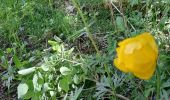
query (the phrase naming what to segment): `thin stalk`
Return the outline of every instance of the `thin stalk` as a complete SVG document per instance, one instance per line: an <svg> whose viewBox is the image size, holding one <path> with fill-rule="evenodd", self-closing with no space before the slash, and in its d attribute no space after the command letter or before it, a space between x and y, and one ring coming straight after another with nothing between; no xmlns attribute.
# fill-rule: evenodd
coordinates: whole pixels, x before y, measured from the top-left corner
<svg viewBox="0 0 170 100"><path fill-rule="evenodd" d="M120 14L123 18L125 23L126 28L128 29L127 24L128 22L129 24L136 33L136 29L135 28L131 23L124 15L117 7L112 1L113 0L110 1L112 5ZM126 22L127 22L127 23L126 24Z"/></svg>
<svg viewBox="0 0 170 100"><path fill-rule="evenodd" d="M156 100L159 100L160 96L160 84L161 83L160 79L161 81L160 76L160 72L158 67L157 70L157 85L156 96Z"/></svg>
<svg viewBox="0 0 170 100"><path fill-rule="evenodd" d="M114 20L115 18L114 17L114 13L113 8L111 2L112 1L108 1L108 3L111 15L111 19L112 23L116 30L117 30L116 25Z"/></svg>
<svg viewBox="0 0 170 100"><path fill-rule="evenodd" d="M109 79L109 82L111 86L112 91L110 92L115 96L114 100L115 98L117 100L116 96L115 89L112 83L112 81L108 68L106 64L104 64L105 70L108 75Z"/></svg>
<svg viewBox="0 0 170 100"><path fill-rule="evenodd" d="M7 67L0 63L0 67L7 68Z"/></svg>
<svg viewBox="0 0 170 100"><path fill-rule="evenodd" d="M77 8L78 12L80 15L85 26L86 31L88 36L92 43L98 55L100 55L100 53L95 41L94 40L92 34L90 32L88 25L82 12L79 5L77 4L75 0L72 0L74 6Z"/></svg>
<svg viewBox="0 0 170 100"><path fill-rule="evenodd" d="M109 91L111 94L121 99L122 100L130 100L130 99L120 94L113 94L112 91Z"/></svg>
<svg viewBox="0 0 170 100"><path fill-rule="evenodd" d="M48 0L49 4L51 8L51 11L53 9L52 5L51 0Z"/></svg>

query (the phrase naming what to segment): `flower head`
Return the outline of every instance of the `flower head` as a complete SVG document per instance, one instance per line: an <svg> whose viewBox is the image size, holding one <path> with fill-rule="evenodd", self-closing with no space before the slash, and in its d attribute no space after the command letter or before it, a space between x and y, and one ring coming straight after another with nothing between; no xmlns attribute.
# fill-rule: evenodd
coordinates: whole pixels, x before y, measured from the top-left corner
<svg viewBox="0 0 170 100"><path fill-rule="evenodd" d="M141 79L145 79L146 80L150 78L153 74L155 70L156 66L156 64L158 56L158 48L154 38L150 33L145 32L135 37L126 39L118 43L119 47L116 49L117 53L117 58L114 59L114 63L116 67L120 70L124 72L130 72L134 74L136 76Z"/></svg>

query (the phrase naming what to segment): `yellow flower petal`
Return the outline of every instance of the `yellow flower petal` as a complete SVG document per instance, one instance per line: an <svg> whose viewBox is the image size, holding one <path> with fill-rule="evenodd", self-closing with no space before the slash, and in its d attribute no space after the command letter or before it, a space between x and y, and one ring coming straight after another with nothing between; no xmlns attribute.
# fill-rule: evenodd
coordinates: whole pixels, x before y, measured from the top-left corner
<svg viewBox="0 0 170 100"><path fill-rule="evenodd" d="M138 42L132 42L134 43L130 43L125 46L125 48L124 53L127 54L131 54L136 50L137 50L141 48L141 44Z"/></svg>
<svg viewBox="0 0 170 100"><path fill-rule="evenodd" d="M114 59L114 63L116 67L120 70L124 72L130 72L134 74L136 76L142 79L149 79L153 74L155 70L156 63L158 55L158 48L155 41L154 37L149 33L145 32L146 33L142 33L142 34L135 37L126 39L118 43L119 47L116 49L117 53L117 58Z"/></svg>
<svg viewBox="0 0 170 100"><path fill-rule="evenodd" d="M118 69L124 72L128 72L128 71L127 67L126 69L124 63L122 63L119 61L117 60L119 59L114 59L114 63L116 67L117 66Z"/></svg>
<svg viewBox="0 0 170 100"><path fill-rule="evenodd" d="M141 79L147 80L151 78L154 72L155 72L156 62L153 62L150 66L148 70L143 73L140 73L134 72L134 75L140 78Z"/></svg>

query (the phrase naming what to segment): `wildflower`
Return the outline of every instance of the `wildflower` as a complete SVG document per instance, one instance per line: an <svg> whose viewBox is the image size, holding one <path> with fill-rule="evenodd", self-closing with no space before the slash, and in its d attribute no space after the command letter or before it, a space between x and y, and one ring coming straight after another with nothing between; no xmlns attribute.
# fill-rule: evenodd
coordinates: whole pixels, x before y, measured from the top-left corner
<svg viewBox="0 0 170 100"><path fill-rule="evenodd" d="M146 80L150 78L153 74L155 70L156 66L156 64L158 56L158 48L154 38L150 33L146 32L135 37L126 39L118 43L119 47L116 49L117 53L117 58L114 59L114 63L116 67L120 70L124 72L128 72L132 73L137 77L141 79L145 79Z"/></svg>

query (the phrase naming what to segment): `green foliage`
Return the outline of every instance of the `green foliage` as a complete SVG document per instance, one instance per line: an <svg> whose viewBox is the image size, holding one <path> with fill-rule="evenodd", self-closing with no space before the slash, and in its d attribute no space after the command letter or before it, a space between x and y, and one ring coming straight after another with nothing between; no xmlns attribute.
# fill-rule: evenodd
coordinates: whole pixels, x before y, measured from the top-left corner
<svg viewBox="0 0 170 100"><path fill-rule="evenodd" d="M85 72L85 68L82 63L80 58L73 54L73 48L69 50L66 50L63 43L59 42L51 41L50 39L49 44L51 45L54 52L49 54L48 55L43 57L44 59L37 65L33 67L27 69L23 69L19 71L18 70L18 74L22 75L21 77L25 77L29 75L31 77L24 79L22 78L23 83L24 82L28 85L29 89L27 93L23 98L31 98L33 99L35 95L39 98L49 98L53 99L57 96L62 96L63 93L70 93L68 92L72 89L78 88L78 84L83 84L80 82L84 82L84 77L86 74ZM73 96L73 94L72 93L72 98L78 98L78 95ZM29 94L32 92L34 92L34 94ZM32 82L29 85L28 83ZM27 96L28 94L29 96L29 97Z"/></svg>
<svg viewBox="0 0 170 100"><path fill-rule="evenodd" d="M79 0L79 3L82 4L91 5L95 5L103 3L103 0L94 0L96 1L92 0Z"/></svg>
<svg viewBox="0 0 170 100"><path fill-rule="evenodd" d="M17 89L18 93L18 99L22 98L27 92L28 91L28 87L27 84L19 84Z"/></svg>
<svg viewBox="0 0 170 100"><path fill-rule="evenodd" d="M7 71L3 73L2 74L1 78L4 82L4 85L8 87L8 91L10 89L11 85L11 84L15 78L16 71L24 66L25 66L29 63L26 61L21 61L19 55L18 57L17 53L15 46L14 48L7 48L5 51L1 50L0 51L0 67L1 67Z"/></svg>
<svg viewBox="0 0 170 100"><path fill-rule="evenodd" d="M69 36L71 33L72 35L73 30L71 30L71 26L69 20L64 12L61 10L53 8L51 4L53 2L45 0L32 0L28 1L22 0L18 1L12 0L11 2L7 1L3 1L1 0L0 9L0 37L5 39L1 40L0 43L1 43L9 41L8 45L9 45L14 42L21 44L20 38L21 39L22 37L31 36L35 36L40 37L49 32L55 33L55 34L59 35L62 33Z"/></svg>

